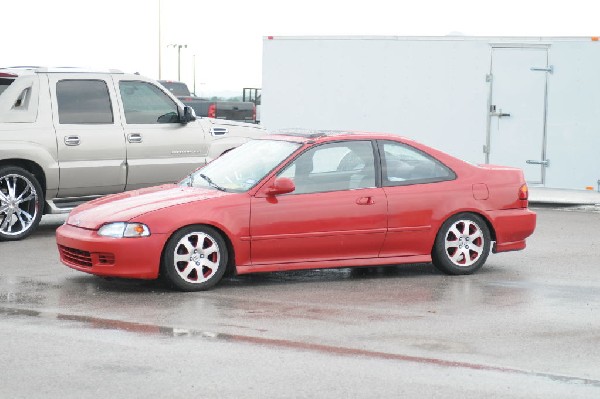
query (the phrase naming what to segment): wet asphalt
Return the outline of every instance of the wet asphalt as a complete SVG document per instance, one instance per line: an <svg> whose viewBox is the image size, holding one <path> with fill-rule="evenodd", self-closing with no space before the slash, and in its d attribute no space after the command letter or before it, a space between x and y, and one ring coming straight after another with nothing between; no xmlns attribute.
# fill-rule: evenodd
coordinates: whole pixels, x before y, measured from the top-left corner
<svg viewBox="0 0 600 399"><path fill-rule="evenodd" d="M474 275L450 277L439 273L430 265L395 266L384 268L323 270L247 275L228 278L211 291L198 293L172 292L157 282L102 279L72 270L60 264L53 233L65 216L46 216L36 234L21 242L0 242L0 397L20 398L153 397L236 398L394 398L399 397L456 398L600 398L600 209L590 206L583 208L534 208L538 213L538 226L525 251L491 255L483 269Z"/></svg>

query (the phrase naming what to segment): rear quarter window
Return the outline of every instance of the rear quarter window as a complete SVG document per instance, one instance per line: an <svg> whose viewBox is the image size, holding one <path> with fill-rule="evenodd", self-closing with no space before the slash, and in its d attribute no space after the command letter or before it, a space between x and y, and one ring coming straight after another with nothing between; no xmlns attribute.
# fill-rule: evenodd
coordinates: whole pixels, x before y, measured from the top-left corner
<svg viewBox="0 0 600 399"><path fill-rule="evenodd" d="M108 88L106 82L102 80L62 80L57 82L56 93L58 105L59 121L60 124L112 124L114 119L112 109Z"/></svg>
<svg viewBox="0 0 600 399"><path fill-rule="evenodd" d="M435 158L410 146L395 142L385 142L380 143L381 149L383 172L383 186L395 186L417 184L432 183L450 180L454 180L456 176L454 172Z"/></svg>

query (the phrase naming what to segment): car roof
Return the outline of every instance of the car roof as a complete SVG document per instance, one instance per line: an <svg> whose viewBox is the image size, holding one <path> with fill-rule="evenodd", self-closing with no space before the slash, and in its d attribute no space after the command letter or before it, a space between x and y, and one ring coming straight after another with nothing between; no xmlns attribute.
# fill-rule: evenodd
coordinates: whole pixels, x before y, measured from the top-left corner
<svg viewBox="0 0 600 399"><path fill-rule="evenodd" d="M308 143L344 140L353 140L366 139L370 140L377 139L388 139L404 141L413 141L395 134L358 131L338 130L295 129L285 129L270 131L270 134L266 138L278 139L299 142Z"/></svg>

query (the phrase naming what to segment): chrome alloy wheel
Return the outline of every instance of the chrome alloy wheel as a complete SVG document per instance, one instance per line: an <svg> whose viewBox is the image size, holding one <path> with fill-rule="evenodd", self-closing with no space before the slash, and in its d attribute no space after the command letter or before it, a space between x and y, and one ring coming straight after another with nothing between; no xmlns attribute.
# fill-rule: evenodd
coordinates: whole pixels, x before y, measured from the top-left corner
<svg viewBox="0 0 600 399"><path fill-rule="evenodd" d="M35 222L37 214L40 210L39 203L39 196L34 185L29 179L21 175L15 174L8 174L0 177L0 233L7 236L17 236L29 230Z"/></svg>
<svg viewBox="0 0 600 399"><path fill-rule="evenodd" d="M176 243L174 251L174 258L175 268L180 277L187 283L196 284L205 282L212 278L218 271L221 259L221 254L219 246L216 240L209 234L202 232L194 232L184 236Z"/></svg>
<svg viewBox="0 0 600 399"><path fill-rule="evenodd" d="M484 251L485 245L485 238L482 230L478 224L471 220L460 219L454 222L447 232L445 238L445 252L451 262L455 265L461 267L467 267L472 265L480 259Z"/></svg>

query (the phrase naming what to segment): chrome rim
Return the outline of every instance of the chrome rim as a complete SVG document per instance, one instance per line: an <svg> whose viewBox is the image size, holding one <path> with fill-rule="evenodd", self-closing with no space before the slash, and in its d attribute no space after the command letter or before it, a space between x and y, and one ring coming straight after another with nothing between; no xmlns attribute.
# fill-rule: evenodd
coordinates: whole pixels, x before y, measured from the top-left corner
<svg viewBox="0 0 600 399"><path fill-rule="evenodd" d="M10 236L16 236L30 229L36 218L39 208L39 202L38 195L32 183L26 178L17 174L9 174L0 178L0 233Z"/></svg>
<svg viewBox="0 0 600 399"><path fill-rule="evenodd" d="M174 258L175 268L180 277L187 282L195 284L205 282L215 275L218 269L221 258L219 246L214 238L205 233L199 232L195 232L187 235L180 239L175 247L174 254Z"/></svg>
<svg viewBox="0 0 600 399"><path fill-rule="evenodd" d="M445 250L448 257L452 263L460 267L467 267L472 265L480 259L483 253L485 243L483 233L480 227L474 222L470 220L458 220L449 229L446 234L445 241Z"/></svg>

